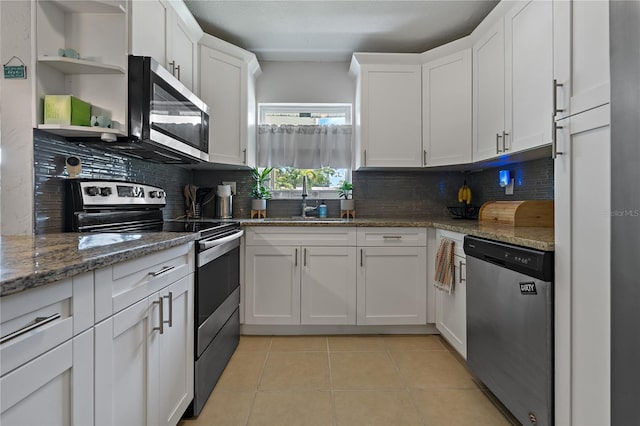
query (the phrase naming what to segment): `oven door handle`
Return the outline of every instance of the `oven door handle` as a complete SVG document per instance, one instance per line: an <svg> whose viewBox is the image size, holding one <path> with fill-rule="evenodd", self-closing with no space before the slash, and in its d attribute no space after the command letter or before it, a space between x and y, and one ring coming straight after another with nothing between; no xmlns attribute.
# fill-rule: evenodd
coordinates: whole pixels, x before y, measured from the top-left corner
<svg viewBox="0 0 640 426"><path fill-rule="evenodd" d="M242 237L244 233L244 230L239 230L239 231L231 235L221 238L212 237L212 238L205 240L199 242L199 247L201 251L209 249L216 246L221 245L234 240Z"/></svg>

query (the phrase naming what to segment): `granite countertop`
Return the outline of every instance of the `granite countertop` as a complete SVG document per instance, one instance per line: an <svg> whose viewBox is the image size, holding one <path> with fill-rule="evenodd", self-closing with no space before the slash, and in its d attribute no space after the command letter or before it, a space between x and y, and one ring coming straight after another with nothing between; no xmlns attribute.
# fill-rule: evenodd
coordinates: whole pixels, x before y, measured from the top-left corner
<svg viewBox="0 0 640 426"><path fill-rule="evenodd" d="M379 219L366 218L362 219L342 219L332 218L326 219L272 218L265 219L239 219L240 224L244 226L338 226L365 227L431 227L465 234L545 251L554 251L554 228L540 227L517 227L501 225L480 223L475 220L459 220L447 218L393 219L395 218Z"/></svg>
<svg viewBox="0 0 640 426"><path fill-rule="evenodd" d="M129 234L111 233L89 234L63 233L21 236L0 236L0 297L70 277L88 271L138 257L164 249L194 241L199 237L199 233L154 232L150 233Z"/></svg>

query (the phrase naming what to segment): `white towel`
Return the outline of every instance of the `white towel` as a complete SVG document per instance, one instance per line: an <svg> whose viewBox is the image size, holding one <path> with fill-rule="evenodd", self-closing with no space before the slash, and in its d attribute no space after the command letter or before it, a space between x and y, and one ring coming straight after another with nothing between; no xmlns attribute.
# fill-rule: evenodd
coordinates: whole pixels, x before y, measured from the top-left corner
<svg viewBox="0 0 640 426"><path fill-rule="evenodd" d="M443 238L440 243L436 254L436 258L434 282L435 287L441 290L446 291L450 294L453 292L454 284L455 267L454 256L455 243L452 239Z"/></svg>

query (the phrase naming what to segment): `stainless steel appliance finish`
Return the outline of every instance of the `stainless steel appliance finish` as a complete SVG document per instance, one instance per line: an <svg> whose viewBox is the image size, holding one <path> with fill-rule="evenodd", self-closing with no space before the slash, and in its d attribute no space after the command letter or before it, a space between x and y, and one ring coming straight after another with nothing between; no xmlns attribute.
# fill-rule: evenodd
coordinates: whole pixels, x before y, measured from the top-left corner
<svg viewBox="0 0 640 426"><path fill-rule="evenodd" d="M640 354L640 334L637 329L640 322L640 310L637 305L640 297L638 253L640 249L640 208L638 204L640 197L640 167L640 143L640 122L637 117L640 106L640 54L638 41L640 37L640 1L611 1L610 6L611 100L611 211L618 213L611 216L611 425L630 425L639 423L638 404L640 397L640 369L637 364Z"/></svg>
<svg viewBox="0 0 640 426"><path fill-rule="evenodd" d="M232 218L232 195L227 196L216 196L216 211L215 218L227 219Z"/></svg>
<svg viewBox="0 0 640 426"><path fill-rule="evenodd" d="M467 364L472 371L496 396L522 424L553 425L554 388L553 373L553 253L534 250L467 236L464 242L464 249L467 256Z"/></svg>

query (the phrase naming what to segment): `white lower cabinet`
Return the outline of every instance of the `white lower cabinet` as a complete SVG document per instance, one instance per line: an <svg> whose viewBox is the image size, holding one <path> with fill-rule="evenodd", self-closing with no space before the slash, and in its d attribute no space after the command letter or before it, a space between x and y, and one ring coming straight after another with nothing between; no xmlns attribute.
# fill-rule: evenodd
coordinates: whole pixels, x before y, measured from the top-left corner
<svg viewBox="0 0 640 426"><path fill-rule="evenodd" d="M426 324L427 298L427 265L426 230L407 228L358 228L358 246L359 254L357 280L357 325L403 325Z"/></svg>
<svg viewBox="0 0 640 426"><path fill-rule="evenodd" d="M95 424L176 425L193 397L193 304L192 297L193 275L189 274L176 282L127 308L95 326Z"/></svg>
<svg viewBox="0 0 640 426"><path fill-rule="evenodd" d="M273 246L248 246L246 250L246 265L245 320L247 324L355 324L356 273L355 268L355 247Z"/></svg>
<svg viewBox="0 0 640 426"><path fill-rule="evenodd" d="M7 425L85 425L93 423L93 328L48 351L24 365L3 376L0 380L0 424Z"/></svg>
<svg viewBox="0 0 640 426"><path fill-rule="evenodd" d="M455 241L454 272L454 287L451 294L440 290L436 290L436 327L441 334L460 354L466 360L466 256L464 255L463 246L464 235L446 231L436 230L436 239L438 247L442 238L448 238Z"/></svg>

